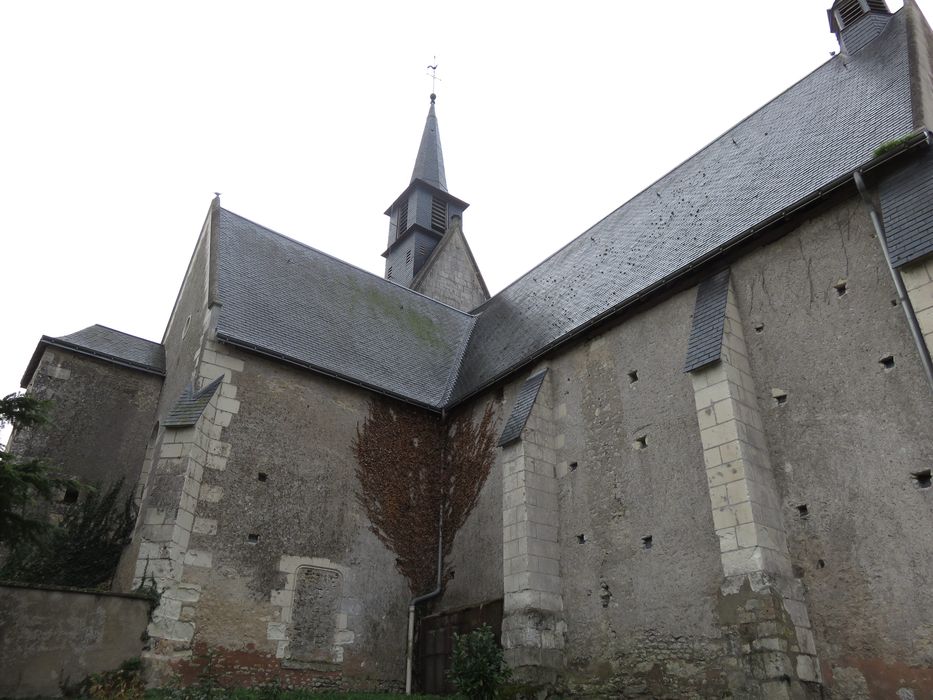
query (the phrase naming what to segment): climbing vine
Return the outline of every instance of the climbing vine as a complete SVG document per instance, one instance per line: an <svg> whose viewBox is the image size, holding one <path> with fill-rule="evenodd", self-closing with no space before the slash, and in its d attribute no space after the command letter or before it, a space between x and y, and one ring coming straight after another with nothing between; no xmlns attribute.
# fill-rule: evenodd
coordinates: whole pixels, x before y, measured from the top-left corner
<svg viewBox="0 0 933 700"><path fill-rule="evenodd" d="M431 414L414 408L373 399L368 416L358 428L354 448L358 463L356 473L360 485L357 498L371 520L370 529L396 557L396 566L408 581L413 594L418 595L434 589L439 515L443 507L444 520L442 553L445 560L451 552L454 538L474 506L495 458L492 405L487 406L478 424L467 411L446 422ZM445 565L444 581L450 577Z"/></svg>

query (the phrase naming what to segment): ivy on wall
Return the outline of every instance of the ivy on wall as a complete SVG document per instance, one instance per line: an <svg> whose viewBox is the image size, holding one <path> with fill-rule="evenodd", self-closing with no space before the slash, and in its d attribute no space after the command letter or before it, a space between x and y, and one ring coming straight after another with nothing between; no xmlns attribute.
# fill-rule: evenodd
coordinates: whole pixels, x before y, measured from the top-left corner
<svg viewBox="0 0 933 700"><path fill-rule="evenodd" d="M442 507L444 514L442 553L445 561L452 549L454 537L472 510L495 459L492 404L488 405L477 424L467 410L446 421L422 410L373 398L367 418L358 429L354 447L358 462L356 473L360 486L357 498L371 520L370 529L395 556L397 569L405 576L414 596L434 589L438 538L438 519ZM450 577L445 565L444 582Z"/></svg>

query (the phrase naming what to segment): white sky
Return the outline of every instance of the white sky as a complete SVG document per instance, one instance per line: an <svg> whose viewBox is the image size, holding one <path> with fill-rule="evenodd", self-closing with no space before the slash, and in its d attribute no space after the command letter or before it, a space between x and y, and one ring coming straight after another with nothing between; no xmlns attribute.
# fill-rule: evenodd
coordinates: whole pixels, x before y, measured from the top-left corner
<svg viewBox="0 0 933 700"><path fill-rule="evenodd" d="M497 291L820 64L837 48L824 11L832 0L791 0L507 2L225 2L6 2L0 5L0 249L4 322L0 339L0 395L14 391L41 334L60 336L97 323L159 341L213 193L221 191L223 207L380 275L389 226L383 211L408 184L432 89L424 67L438 56L437 108L450 193L471 203L463 226L491 292ZM921 8L933 12L933 0L920 0Z"/></svg>

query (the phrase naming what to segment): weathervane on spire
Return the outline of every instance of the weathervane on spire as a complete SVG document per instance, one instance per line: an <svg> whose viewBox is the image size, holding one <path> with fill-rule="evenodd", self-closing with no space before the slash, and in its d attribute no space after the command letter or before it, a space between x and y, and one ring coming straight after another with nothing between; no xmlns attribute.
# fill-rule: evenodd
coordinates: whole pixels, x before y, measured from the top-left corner
<svg viewBox="0 0 933 700"><path fill-rule="evenodd" d="M432 84L431 103L433 104L435 100L436 96L435 91L436 81L442 80L436 76L436 71L437 67L436 55L433 58L433 65L428 65L427 67L430 71L430 73L425 73L432 78Z"/></svg>

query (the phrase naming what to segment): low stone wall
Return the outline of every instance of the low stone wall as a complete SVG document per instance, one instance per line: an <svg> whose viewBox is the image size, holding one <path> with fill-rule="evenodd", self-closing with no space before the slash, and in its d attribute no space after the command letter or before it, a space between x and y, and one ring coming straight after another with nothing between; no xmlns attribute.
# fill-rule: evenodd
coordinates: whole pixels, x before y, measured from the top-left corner
<svg viewBox="0 0 933 700"><path fill-rule="evenodd" d="M26 586L10 583L0 583L0 697L59 696L63 684L77 683L89 674L116 668L126 659L140 656L149 614L149 599L138 595L89 592L72 589Z"/></svg>

